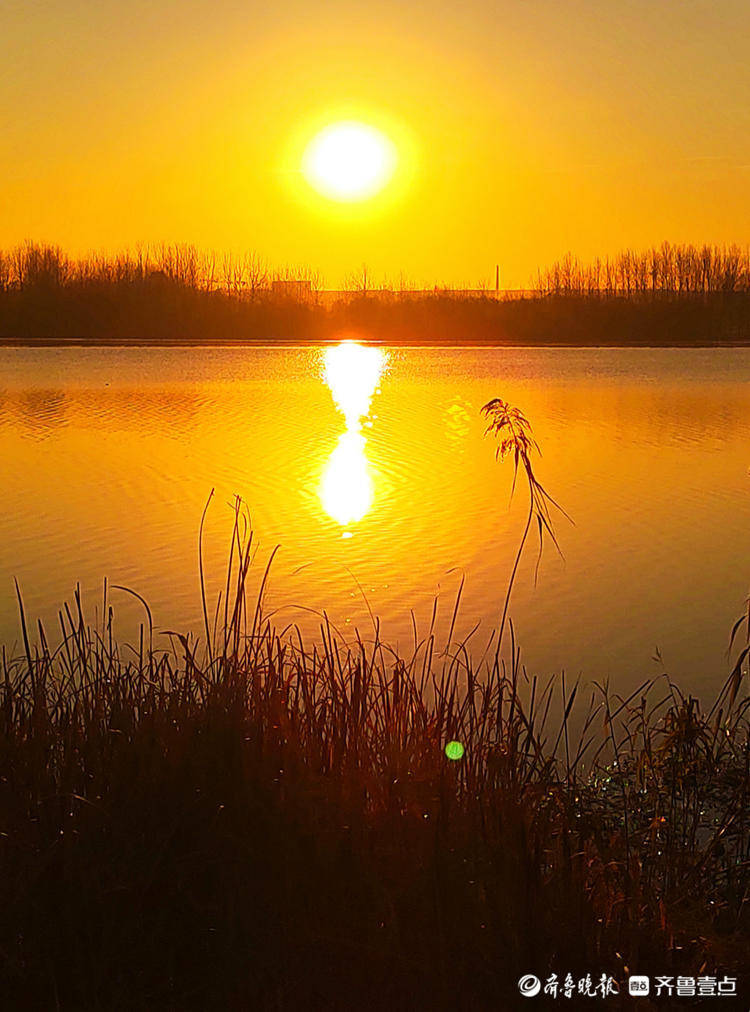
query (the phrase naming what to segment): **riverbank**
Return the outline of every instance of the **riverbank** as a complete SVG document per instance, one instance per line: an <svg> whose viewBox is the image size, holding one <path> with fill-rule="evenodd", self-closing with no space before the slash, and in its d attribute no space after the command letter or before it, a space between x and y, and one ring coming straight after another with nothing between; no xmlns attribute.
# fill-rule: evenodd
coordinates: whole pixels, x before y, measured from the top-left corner
<svg viewBox="0 0 750 1012"><path fill-rule="evenodd" d="M361 340L407 346L714 347L750 344L750 260L737 248L660 247L636 257L631 251L586 268L570 257L539 274L535 288L504 291L374 286L365 268L348 291L325 291L313 271L271 272L253 255L217 258L190 247L169 246L114 256L72 260L60 249L30 243L0 256L0 341L7 343L178 344L320 344L354 336Z"/></svg>
<svg viewBox="0 0 750 1012"><path fill-rule="evenodd" d="M750 342L750 295L643 300L560 297L499 301L489 298L455 298L447 296L387 297L372 293L328 306L280 300L264 295L251 300L169 286L155 292L148 288L108 292L102 306L91 292L62 290L45 293L43 300L33 292L0 292L0 346L56 346L92 344L102 346L299 345L338 342L344 337L394 346L541 347L700 347L747 346Z"/></svg>
<svg viewBox="0 0 750 1012"><path fill-rule="evenodd" d="M306 342L299 339L277 339L271 342L267 339L226 340L134 339L49 338L27 339L0 338L0 348L162 348L251 348L270 349L278 347L298 348L308 346L335 346L346 340L355 340L361 343L378 347L398 347L407 350L425 348L461 349L502 348L521 350L526 348L553 349L607 348L612 349L640 348L645 350L668 349L693 349L700 350L742 348L750 348L750 341L720 341L709 343L680 343L664 344L644 343L587 345L583 344L519 344L492 342L479 343L467 341L458 344L428 341L418 344L382 340L358 334L342 334L337 337L322 338L315 342Z"/></svg>

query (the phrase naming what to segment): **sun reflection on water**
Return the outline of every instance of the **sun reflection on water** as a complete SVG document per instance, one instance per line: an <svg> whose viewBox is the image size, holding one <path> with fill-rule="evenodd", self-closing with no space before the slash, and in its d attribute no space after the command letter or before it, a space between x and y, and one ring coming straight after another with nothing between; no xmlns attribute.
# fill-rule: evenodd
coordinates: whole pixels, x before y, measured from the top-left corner
<svg viewBox="0 0 750 1012"><path fill-rule="evenodd" d="M371 508L374 497L374 485L371 470L366 454L366 440L362 430L362 423L369 413L371 402L386 363L386 352L379 348L348 342L327 348L324 355L324 377L338 409L344 416L346 428L330 457L322 477L319 494L324 509L331 518L343 527L362 519Z"/></svg>

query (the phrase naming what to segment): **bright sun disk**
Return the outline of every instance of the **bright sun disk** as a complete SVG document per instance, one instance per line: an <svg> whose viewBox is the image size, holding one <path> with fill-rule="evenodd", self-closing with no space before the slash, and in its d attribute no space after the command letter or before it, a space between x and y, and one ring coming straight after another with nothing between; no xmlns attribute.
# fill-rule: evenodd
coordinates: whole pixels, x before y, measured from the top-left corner
<svg viewBox="0 0 750 1012"><path fill-rule="evenodd" d="M346 201L360 200L373 195L385 186L393 174L396 162L396 153L393 143L376 128L356 121L345 121L330 125L315 136L308 146L303 157L303 173L310 184L322 194L335 200Z"/></svg>

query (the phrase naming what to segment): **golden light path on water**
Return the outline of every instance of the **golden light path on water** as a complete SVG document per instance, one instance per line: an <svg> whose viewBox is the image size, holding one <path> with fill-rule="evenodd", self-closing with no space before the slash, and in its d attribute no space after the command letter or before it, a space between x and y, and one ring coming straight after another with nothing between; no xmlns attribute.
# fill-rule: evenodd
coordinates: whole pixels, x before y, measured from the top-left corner
<svg viewBox="0 0 750 1012"><path fill-rule="evenodd" d="M327 348L324 354L324 377L338 409L344 417L345 427L323 473L319 492L322 505L328 515L343 527L362 519L373 505L374 485L371 469L366 454L366 439L363 432L363 421L368 416L373 395L376 391L387 360L387 353L382 349L351 342Z"/></svg>

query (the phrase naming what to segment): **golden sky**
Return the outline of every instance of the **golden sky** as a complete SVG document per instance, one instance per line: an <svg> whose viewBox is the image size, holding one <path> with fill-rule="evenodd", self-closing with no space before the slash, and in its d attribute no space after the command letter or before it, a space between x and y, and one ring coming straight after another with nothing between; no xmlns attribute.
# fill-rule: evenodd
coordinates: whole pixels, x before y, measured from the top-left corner
<svg viewBox="0 0 750 1012"><path fill-rule="evenodd" d="M0 46L0 246L30 238L58 243L75 253L122 248L141 242L180 241L218 249L255 250L272 265L306 264L321 271L328 286L336 287L365 261L374 277L459 285L493 281L496 262L505 287L527 284L536 268L571 250L584 257L662 242L746 242L750 241L750 5L746 0L526 0L355 3L282 0L263 4L222 0L5 0ZM393 140L400 158L393 180L379 195L357 204L337 204L311 190L300 170L303 148L321 126L351 118L375 125Z"/></svg>

